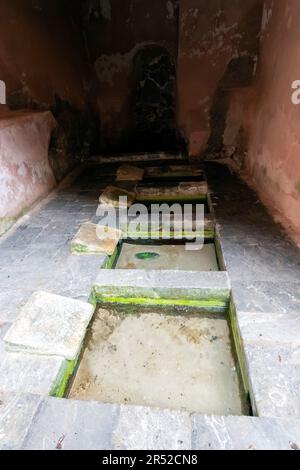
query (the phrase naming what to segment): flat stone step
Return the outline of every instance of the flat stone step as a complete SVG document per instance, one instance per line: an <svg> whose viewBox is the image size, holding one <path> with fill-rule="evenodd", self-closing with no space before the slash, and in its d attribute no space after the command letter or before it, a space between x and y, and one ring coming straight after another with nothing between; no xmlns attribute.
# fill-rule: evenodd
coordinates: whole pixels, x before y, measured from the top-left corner
<svg viewBox="0 0 300 470"><path fill-rule="evenodd" d="M194 306L201 305L207 309L212 308L222 309L227 308L229 302L230 292L229 280L226 272L201 272L181 271L129 270L131 269L121 270L104 270L100 272L93 286L93 297L95 302L108 302L123 299L123 301L129 300L133 303L137 303L141 302L159 305L167 304L172 305Z"/></svg>
<svg viewBox="0 0 300 470"><path fill-rule="evenodd" d="M227 417L190 414L183 411L175 411L125 405L120 406L100 403L51 398L42 398L36 395L24 394L10 394L0 391L0 450L169 450L298 450L300 446L300 421L231 416Z"/></svg>
<svg viewBox="0 0 300 470"><path fill-rule="evenodd" d="M102 193L100 196L99 201L103 206L114 207L118 208L121 207L125 208L130 207L133 203L136 197L135 193L131 192L119 187L112 186L108 186ZM126 202L122 200L126 198Z"/></svg>
<svg viewBox="0 0 300 470"><path fill-rule="evenodd" d="M16 353L5 351L5 343L2 341L4 336L11 324L0 325L0 390L15 392L25 392L43 395L57 395L62 383L68 375L68 361L61 357L55 357L39 356L34 354L20 353Z"/></svg>
<svg viewBox="0 0 300 470"><path fill-rule="evenodd" d="M104 254L109 255L113 254L123 233L120 230L106 226L102 226L99 224L95 224L88 222L82 225L73 240L71 241L70 245L71 253L79 255L102 255Z"/></svg>
<svg viewBox="0 0 300 470"><path fill-rule="evenodd" d="M165 152L159 152L155 153L146 153L124 154L118 154L111 156L98 155L90 157L84 161L102 164L107 163L112 164L116 162L144 162L155 161L160 162L163 160L167 160L182 161L184 158L181 153L177 154L173 154Z"/></svg>
<svg viewBox="0 0 300 470"><path fill-rule="evenodd" d="M4 340L7 346L11 351L27 353L32 353L37 355L56 356L62 357L70 361L75 361L81 349L87 328L94 312L94 308L91 304L52 294L45 292L36 292L32 296L21 310L20 315L6 334Z"/></svg>
<svg viewBox="0 0 300 470"><path fill-rule="evenodd" d="M181 200L194 200L198 199L201 200L207 198L208 188L207 182L199 182L183 182L176 185L167 187L165 186L150 186L139 184L136 188L136 196L137 200L141 202L146 201L144 202L155 200L162 200L166 201L170 200L175 202L176 199Z"/></svg>
<svg viewBox="0 0 300 470"><path fill-rule="evenodd" d="M129 165L124 164L117 170L116 181L135 181L137 182L143 180L144 174L144 169L143 169Z"/></svg>

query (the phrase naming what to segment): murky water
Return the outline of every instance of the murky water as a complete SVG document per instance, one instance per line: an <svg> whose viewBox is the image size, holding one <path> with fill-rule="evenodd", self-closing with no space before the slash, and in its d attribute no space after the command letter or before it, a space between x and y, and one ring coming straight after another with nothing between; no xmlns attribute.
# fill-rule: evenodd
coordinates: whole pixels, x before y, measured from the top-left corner
<svg viewBox="0 0 300 470"><path fill-rule="evenodd" d="M213 243L204 245L201 250L193 251L187 251L185 245L171 245L167 244L161 245L148 245L123 243L120 255L116 265L116 269L138 269L159 270L163 269L176 270L199 271L219 271L215 247Z"/></svg>
<svg viewBox="0 0 300 470"><path fill-rule="evenodd" d="M231 347L230 331L226 319L221 317L207 317L199 315L175 315L163 314L159 311L151 310L138 315L126 314L121 307L116 311L99 308L92 327L89 340L72 387L70 393L70 399L93 400L110 403L131 404L183 410L224 415L242 415L244 410L240 392L240 384Z"/></svg>

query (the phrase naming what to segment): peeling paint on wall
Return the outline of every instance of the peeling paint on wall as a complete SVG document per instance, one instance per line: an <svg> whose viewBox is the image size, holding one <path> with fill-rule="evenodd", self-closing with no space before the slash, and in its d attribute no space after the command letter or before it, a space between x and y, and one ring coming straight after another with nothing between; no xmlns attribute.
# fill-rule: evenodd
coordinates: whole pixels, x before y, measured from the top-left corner
<svg viewBox="0 0 300 470"><path fill-rule="evenodd" d="M263 8L262 27L262 31L261 29L262 34L264 33L267 28L272 17L274 5L274 1L273 1L270 3L265 2Z"/></svg>
<svg viewBox="0 0 300 470"><path fill-rule="evenodd" d="M258 36L261 24L261 0L237 0L234 4L225 0L212 0L206 4L197 3L193 0L180 0L178 74L178 122L181 130L185 135L190 146L189 151L191 157L198 157L204 154L211 132L212 116L226 112L225 97L223 90L229 87L245 86L245 74L250 73L249 80L253 79L254 70L247 65L252 61L253 66L258 52ZM217 101L224 104L223 108L217 109ZM235 77L241 76L241 85ZM230 74L234 74L235 80L230 79ZM218 99L222 93L223 98Z"/></svg>
<svg viewBox="0 0 300 470"><path fill-rule="evenodd" d="M4 81L0 80L0 105L5 105L6 103L6 86Z"/></svg>

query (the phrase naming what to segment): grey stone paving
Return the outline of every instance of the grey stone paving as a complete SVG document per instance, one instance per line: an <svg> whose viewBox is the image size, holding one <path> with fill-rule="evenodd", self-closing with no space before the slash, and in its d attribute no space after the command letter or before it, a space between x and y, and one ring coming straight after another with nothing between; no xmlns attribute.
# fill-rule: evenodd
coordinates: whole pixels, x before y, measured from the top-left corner
<svg viewBox="0 0 300 470"><path fill-rule="evenodd" d="M119 270L101 271L98 276L94 284L93 289L94 294L98 297L105 296L106 298L113 297L139 297L155 299L183 299L204 301L221 302L223 306L228 304L230 292L229 280L226 272L203 272L151 270L139 270L121 269Z"/></svg>
<svg viewBox="0 0 300 470"><path fill-rule="evenodd" d="M191 414L184 412L149 408L50 398L42 398L36 395L24 394L6 394L0 392L0 450L9 449L38 450L206 450L296 450L300 448L300 428L298 420L287 420L230 416L226 417Z"/></svg>
<svg viewBox="0 0 300 470"><path fill-rule="evenodd" d="M60 357L43 357L32 354L7 352L5 349L3 338L11 326L10 323L0 324L0 390L15 392L27 392L45 395L54 393L62 378L65 376L67 368L67 361Z"/></svg>
<svg viewBox="0 0 300 470"><path fill-rule="evenodd" d="M195 279L190 272L183 278L182 273L149 273L134 271L99 271L107 258L103 256L76 257L69 252L69 244L81 225L90 220L94 221L100 193L115 181L118 164L99 167L88 166L70 185L61 188L44 201L39 208L27 215L15 229L0 239L0 389L5 391L0 393L0 449L177 449L285 449L298 450L300 446L300 336L299 332L300 302L300 251L290 242L247 186L219 165L211 164L207 165L210 186L213 192L212 202L217 220L224 260L231 281L237 328L243 348L253 409L257 417L226 417L191 415L181 412L67 400L46 397L66 371L66 362L62 358L39 357L32 354L19 354L5 351L3 338L25 303L34 291L42 290L84 301L88 300L92 285L119 289L131 287L151 291L154 296L182 297L187 292L196 299L200 292L222 291L223 298L229 298L230 287L227 273L211 273L212 277L195 273ZM38 395L19 394L27 391Z"/></svg>
<svg viewBox="0 0 300 470"><path fill-rule="evenodd" d="M82 402L78 401L53 399L49 398L43 400L32 422L23 444L22 448L26 450L54 450L58 448L66 450L126 450L143 449L147 450L172 449L189 449L191 445L191 423L188 413L184 413L138 407L122 406L90 402Z"/></svg>
<svg viewBox="0 0 300 470"><path fill-rule="evenodd" d="M298 420L281 420L260 418L242 417L223 417L194 415L192 418L193 427L192 440L192 450L296 450L300 449L300 428Z"/></svg>
<svg viewBox="0 0 300 470"><path fill-rule="evenodd" d="M81 224L88 221L95 216L98 205L98 200L102 185L98 182L99 174L92 168L85 171L83 175L78 177L70 186L55 193L44 201L39 209L34 211L25 217L21 225L4 237L0 238L0 321L11 322L18 316L20 306L24 304L34 291L42 290L84 301L88 300L91 290L91 286L106 258L105 255L101 256L77 257L70 253L69 244L77 232ZM89 191L80 189L89 180Z"/></svg>
<svg viewBox="0 0 300 470"><path fill-rule="evenodd" d="M254 413L261 417L300 418L300 329L300 249L289 240L281 227L273 221L271 217L257 199L256 195L242 182L225 168L217 164L208 164L206 169L213 194L212 199L224 262L230 278L236 320L244 355L245 366L249 381L251 399Z"/></svg>
<svg viewBox="0 0 300 470"><path fill-rule="evenodd" d="M39 395L35 395L6 392L0 392L0 450L12 450L21 449L23 442L30 427L35 414L42 400L42 399Z"/></svg>

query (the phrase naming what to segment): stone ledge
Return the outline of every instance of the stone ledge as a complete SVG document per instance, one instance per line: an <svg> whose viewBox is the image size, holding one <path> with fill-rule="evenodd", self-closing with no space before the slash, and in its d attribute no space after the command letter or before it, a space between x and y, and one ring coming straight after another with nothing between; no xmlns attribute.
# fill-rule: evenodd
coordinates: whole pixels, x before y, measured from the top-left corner
<svg viewBox="0 0 300 470"><path fill-rule="evenodd" d="M160 450L298 450L300 446L300 425L298 420L274 419L232 416L221 416L194 414L180 411L124 405L115 405L92 402L50 398L42 398L36 395L26 394L11 394L0 392L0 450Z"/></svg>
<svg viewBox="0 0 300 470"><path fill-rule="evenodd" d="M246 417L225 417L198 415L192 415L192 449L197 450L295 450L300 448L300 425L298 420L282 420L258 418Z"/></svg>
<svg viewBox="0 0 300 470"><path fill-rule="evenodd" d="M134 450L138 449L151 450L189 450L191 446L191 421L188 413L131 406L122 406L92 402L47 398L40 405L32 422L22 446L23 450L53 450L57 449L70 450Z"/></svg>
<svg viewBox="0 0 300 470"><path fill-rule="evenodd" d="M54 357L38 356L33 354L5 352L3 338L11 324L7 323L0 326L0 390L4 390L12 392L20 392L34 393L42 395L56 395L60 393L69 374L69 363L61 357Z"/></svg>
<svg viewBox="0 0 300 470"><path fill-rule="evenodd" d="M200 305L201 304L208 309L218 308L222 310L226 309L229 303L230 287L227 273L223 272L201 272L179 271L170 271L164 270L160 271L128 270L111 270L100 272L93 286L93 302L116 301L121 298L124 300L129 299L134 303L146 303L148 299L150 303L161 304L171 301L177 306L182 301L182 305L193 306L193 302Z"/></svg>

